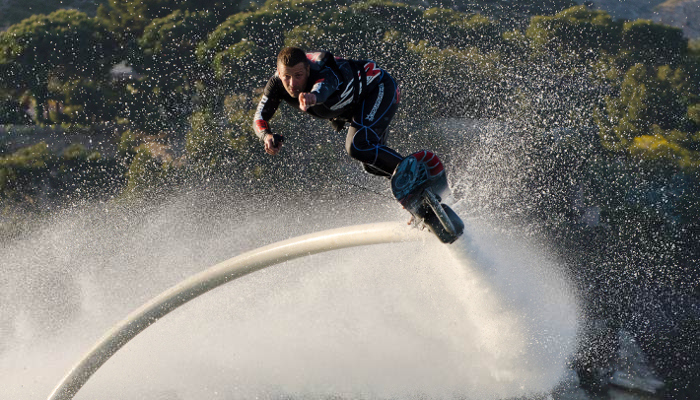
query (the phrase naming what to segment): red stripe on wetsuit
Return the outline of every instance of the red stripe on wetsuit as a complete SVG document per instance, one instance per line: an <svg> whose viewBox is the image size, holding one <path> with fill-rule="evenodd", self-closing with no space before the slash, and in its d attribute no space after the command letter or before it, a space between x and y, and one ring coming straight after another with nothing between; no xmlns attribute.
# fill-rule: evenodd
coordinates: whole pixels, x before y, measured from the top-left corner
<svg viewBox="0 0 700 400"><path fill-rule="evenodd" d="M444 166L437 156L433 153L426 150L422 150L411 155L419 161L425 163L431 176L435 176L439 174L444 170Z"/></svg>
<svg viewBox="0 0 700 400"><path fill-rule="evenodd" d="M259 119L255 121L255 122L257 129L262 132L262 131L266 131L270 129L269 125L265 120Z"/></svg>

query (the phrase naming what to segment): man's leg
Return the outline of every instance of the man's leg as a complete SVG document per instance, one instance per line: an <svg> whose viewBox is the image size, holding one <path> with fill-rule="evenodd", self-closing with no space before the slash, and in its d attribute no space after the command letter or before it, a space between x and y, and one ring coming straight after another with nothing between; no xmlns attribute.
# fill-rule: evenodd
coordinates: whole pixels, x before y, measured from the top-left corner
<svg viewBox="0 0 700 400"><path fill-rule="evenodd" d="M397 109L399 100L399 93L396 83L389 74L385 72L385 76L374 90L359 106L353 117L346 139L346 150L351 157L363 163L364 168L368 172L376 175L389 177L403 158L399 153L389 148L385 144L389 125Z"/></svg>

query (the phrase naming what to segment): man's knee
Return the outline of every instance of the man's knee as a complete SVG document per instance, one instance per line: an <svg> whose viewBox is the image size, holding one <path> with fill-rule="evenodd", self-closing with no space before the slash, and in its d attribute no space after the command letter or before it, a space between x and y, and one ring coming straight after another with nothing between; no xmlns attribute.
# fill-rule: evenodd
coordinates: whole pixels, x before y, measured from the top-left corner
<svg viewBox="0 0 700 400"><path fill-rule="evenodd" d="M363 162L372 161L367 159L367 152L371 151L374 146L370 143L363 139L364 135L360 132L362 131L355 128L356 127L351 127L346 139L345 147L346 151L350 157L356 160Z"/></svg>
<svg viewBox="0 0 700 400"><path fill-rule="evenodd" d="M345 147L345 149L347 153L349 156L354 158L353 155L354 150L353 147L353 143L350 137L348 140L346 140Z"/></svg>
<svg viewBox="0 0 700 400"><path fill-rule="evenodd" d="M350 143L346 143L346 151L349 156L354 159L362 162L366 162L366 157L367 159L366 153L356 148L353 142L348 142Z"/></svg>

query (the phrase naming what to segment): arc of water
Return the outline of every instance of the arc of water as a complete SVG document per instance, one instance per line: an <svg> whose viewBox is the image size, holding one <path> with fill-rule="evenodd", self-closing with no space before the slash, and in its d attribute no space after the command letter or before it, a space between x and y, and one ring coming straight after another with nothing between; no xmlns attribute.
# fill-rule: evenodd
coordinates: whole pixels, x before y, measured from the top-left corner
<svg viewBox="0 0 700 400"><path fill-rule="evenodd" d="M134 337L161 318L178 307L199 296L221 285L256 271L288 260L332 250L365 245L415 240L422 236L420 232L403 224L388 222L345 227L318 232L271 244L239 255L192 276L162 293L136 310L108 331L83 357L68 373L49 396L48 400L71 400L94 373L113 355Z"/></svg>

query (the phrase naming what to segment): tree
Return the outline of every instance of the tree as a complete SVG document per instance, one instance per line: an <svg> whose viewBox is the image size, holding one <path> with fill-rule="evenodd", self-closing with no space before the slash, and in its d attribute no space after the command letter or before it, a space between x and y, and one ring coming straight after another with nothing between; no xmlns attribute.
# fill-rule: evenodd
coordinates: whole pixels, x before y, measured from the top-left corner
<svg viewBox="0 0 700 400"><path fill-rule="evenodd" d="M149 148L146 144L142 144L137 149L134 157L126 173L127 180L126 191L130 193L145 195L163 186L167 179L171 167L168 162L164 162L155 157Z"/></svg>
<svg viewBox="0 0 700 400"><path fill-rule="evenodd" d="M430 2L431 6L447 9L453 9L468 13L477 13L511 23L529 19L530 16L537 15L551 15L573 6L578 2L571 0L521 0L517 1L507 0L489 0L476 2L468 0L440 0ZM421 5L426 3L420 2Z"/></svg>
<svg viewBox="0 0 700 400"><path fill-rule="evenodd" d="M648 20L637 20L624 23L621 40L621 55L624 59L627 66L642 63L653 66L666 65L678 65L682 58L686 54L688 46L688 40L684 37L681 29L654 23Z"/></svg>
<svg viewBox="0 0 700 400"><path fill-rule="evenodd" d="M53 90L57 99L61 99L58 93L63 94L61 114L58 119L50 122L60 122L64 121L87 126L114 120L122 108L120 102L121 92L108 81L102 81L89 78L69 79L58 86L58 83Z"/></svg>
<svg viewBox="0 0 700 400"><path fill-rule="evenodd" d="M31 124L31 117L26 112L20 101L10 97L11 98L0 99L0 125L12 124L23 125Z"/></svg>
<svg viewBox="0 0 700 400"><path fill-rule="evenodd" d="M238 13L231 16L223 22L208 36L207 40L198 46L197 53L199 62L209 65L213 61L217 54L224 51L231 46L245 40L249 41L261 48L268 48L278 50L282 45L285 32L309 19L311 14L305 10L289 5L277 6L277 2L273 2L260 9L255 11Z"/></svg>
<svg viewBox="0 0 700 400"><path fill-rule="evenodd" d="M229 90L236 92L251 92L254 88L259 87L264 85L269 76L270 65L269 61L274 59L275 54L268 48L262 48L247 40L244 40L234 45L230 46L225 50L217 54L213 62L213 66L217 80L223 84Z"/></svg>
<svg viewBox="0 0 700 400"><path fill-rule="evenodd" d="M698 141L695 132L699 125L692 119L695 107L692 99L697 99L697 91L692 84L693 80L680 68L675 69L670 66L650 67L636 63L625 75L620 88L620 96L608 96L605 103L604 112L597 115L597 122L601 129L601 138L607 147L616 151L627 151L634 156L644 159L655 160L663 160L684 168L699 166Z"/></svg>
<svg viewBox="0 0 700 400"><path fill-rule="evenodd" d="M188 160L195 165L213 166L225 164L225 160L231 157L232 149L230 142L230 138L226 130L224 129L225 125L223 121L217 119L211 112L205 111L199 111L192 114L190 120L191 126L191 130L187 133L185 149L187 154Z"/></svg>
<svg viewBox="0 0 700 400"><path fill-rule="evenodd" d="M100 2L106 2L106 0L95 0L91 1L77 0L45 1L47 0L5 0L0 8L3 10L0 14L0 26L9 26L15 24L36 14L48 14L59 9L77 9L90 15L94 15Z"/></svg>
<svg viewBox="0 0 700 400"><path fill-rule="evenodd" d="M202 73L200 65L197 61L195 53L196 48L218 24L219 20L213 13L206 11L194 12L177 10L162 18L155 19L145 27L143 35L139 38L138 43L143 53L143 62L137 66L140 73L149 73L161 82L159 86L165 88L172 88L189 85L189 81L198 79Z"/></svg>
<svg viewBox="0 0 700 400"><path fill-rule="evenodd" d="M569 60L577 62L594 59L601 52L614 53L619 42L621 27L619 23L613 21L609 14L603 11L591 10L583 6L576 6L565 10L553 16L539 16L533 17L526 31L526 36L530 41L531 47L536 55L552 54L556 61L563 60Z"/></svg>
<svg viewBox="0 0 700 400"><path fill-rule="evenodd" d="M158 110L152 110L147 120L139 121L139 127L151 129L176 126L185 121L194 108L194 99L198 93L199 83L203 81L212 84L212 72L208 64L199 63L195 53L197 47L217 25L221 20L213 12L205 11L192 12L178 9L164 17L155 19L146 26L133 54L139 53L137 57L132 57L132 66L140 77L130 94L129 106L134 108L130 112L129 120L136 121L144 102L158 105Z"/></svg>
<svg viewBox="0 0 700 400"><path fill-rule="evenodd" d="M414 72L418 76L413 84L420 89L413 88L416 92L420 92L420 101L428 115L443 117L480 117L483 110L489 107L489 99L484 96L485 92L501 79L500 72L496 67L499 60L499 53L483 53L476 47L470 47L462 49L451 47L442 49L428 45L424 40L415 45L409 45L409 50L417 55L420 61L418 69Z"/></svg>
<svg viewBox="0 0 700 400"><path fill-rule="evenodd" d="M439 47L443 47L454 46L458 47L475 46L483 50L491 48L496 48L500 42L498 33L499 27L489 19L481 15L477 14L470 15L448 9L432 8L425 11L422 16L424 21L425 31L422 38Z"/></svg>
<svg viewBox="0 0 700 400"><path fill-rule="evenodd" d="M5 198L10 198L22 194L32 194L39 186L35 182L46 178L48 174L48 166L52 161L53 158L45 142L41 142L34 145L23 148L8 156L0 157L0 199Z"/></svg>
<svg viewBox="0 0 700 400"><path fill-rule="evenodd" d="M221 19L240 10L243 3L237 0L141 0L137 1L129 0L108 0L108 3L100 6L97 12L98 17L114 30L123 34L126 40L140 37L145 28L152 20L162 18L177 10L194 12L201 11L209 12L214 16Z"/></svg>
<svg viewBox="0 0 700 400"><path fill-rule="evenodd" d="M0 87L18 96L28 90L36 99L36 115L38 120L44 120L44 108L49 99L62 100L52 87L72 79L86 78L92 80L109 80L109 72L120 52L117 42L113 34L97 21L84 13L73 10L60 10L46 16L42 15L34 16L10 27L7 31L0 33Z"/></svg>

